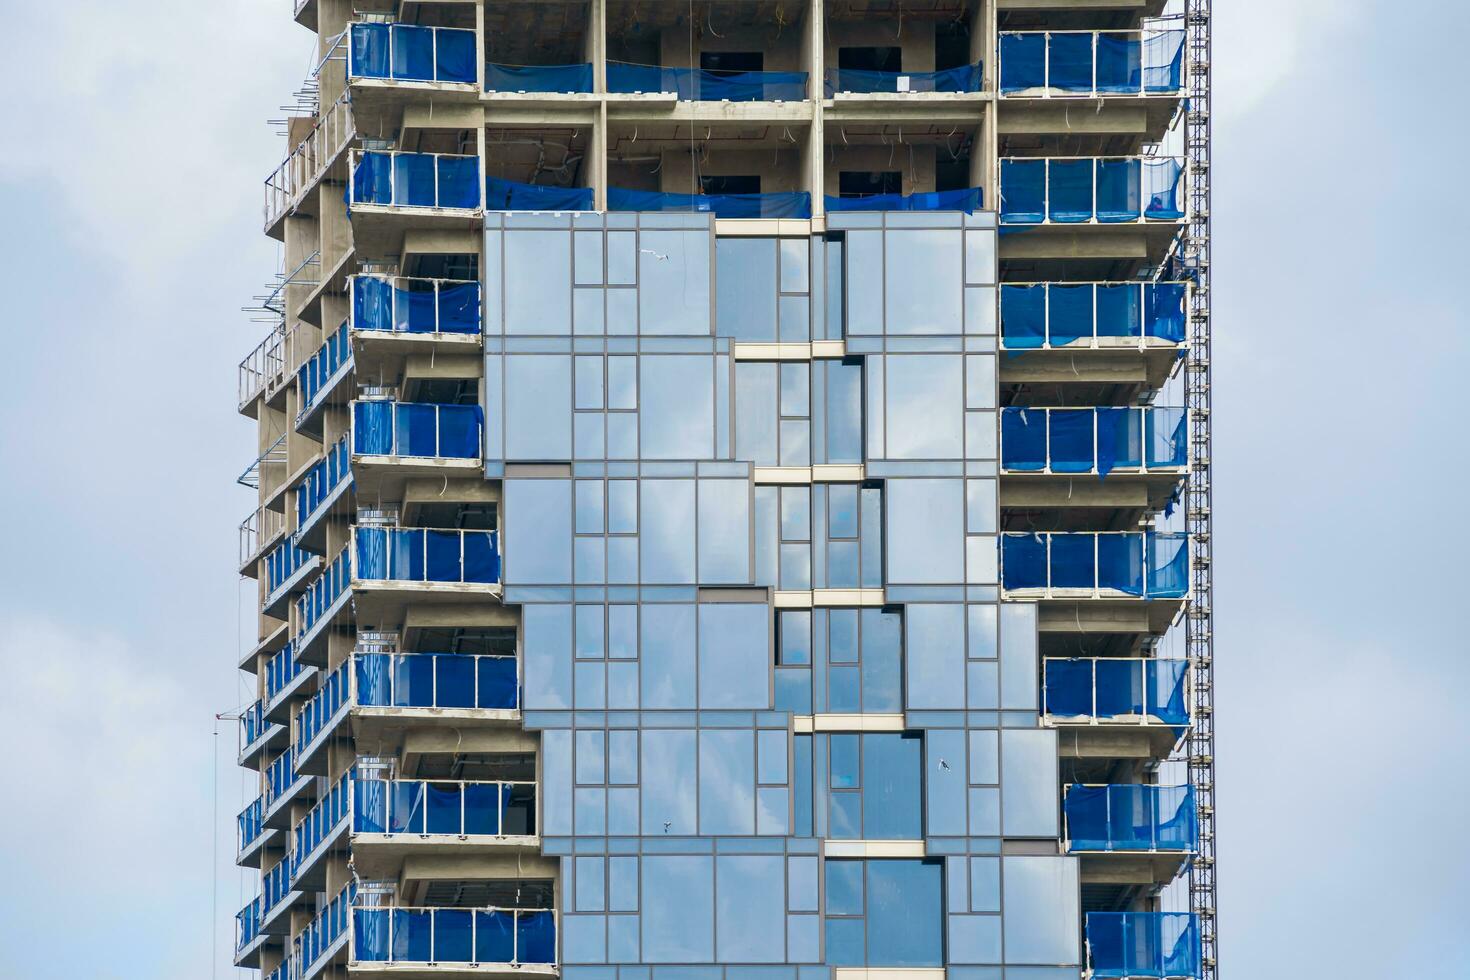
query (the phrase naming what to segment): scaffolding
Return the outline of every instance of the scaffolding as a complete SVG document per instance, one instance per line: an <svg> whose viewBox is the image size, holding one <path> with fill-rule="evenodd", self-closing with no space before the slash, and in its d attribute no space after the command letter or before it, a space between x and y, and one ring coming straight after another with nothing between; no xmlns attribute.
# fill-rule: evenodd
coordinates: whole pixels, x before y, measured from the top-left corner
<svg viewBox="0 0 1470 980"><path fill-rule="evenodd" d="M1210 193L1210 95L1211 61L1210 0L1185 0L1188 66L1185 148L1189 163L1187 181L1190 215L1184 246L1184 261L1195 283L1190 295L1186 401L1190 416L1191 468L1186 491L1186 521L1191 543L1191 601L1186 623L1186 645L1192 673L1193 723L1186 744L1189 776L1198 805L1199 849L1189 871L1190 906L1199 921L1201 980L1217 980L1215 768L1214 762L1211 480Z"/></svg>

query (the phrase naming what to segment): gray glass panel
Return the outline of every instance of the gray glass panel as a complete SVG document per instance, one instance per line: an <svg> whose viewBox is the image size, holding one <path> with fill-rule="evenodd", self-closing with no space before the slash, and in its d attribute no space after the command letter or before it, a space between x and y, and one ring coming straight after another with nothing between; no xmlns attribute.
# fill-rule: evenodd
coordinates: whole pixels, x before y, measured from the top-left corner
<svg viewBox="0 0 1470 980"><path fill-rule="evenodd" d="M699 732L699 833L706 835L748 835L755 833L754 766L754 733L747 730L718 730L704 729Z"/></svg>
<svg viewBox="0 0 1470 980"><path fill-rule="evenodd" d="M695 607L689 604L646 604L641 609L641 680L642 706L646 709L688 709L696 707L695 642Z"/></svg>
<svg viewBox="0 0 1470 980"><path fill-rule="evenodd" d="M505 333L512 334L563 335L571 333L571 240L567 232L518 230L505 233Z"/></svg>
<svg viewBox="0 0 1470 980"><path fill-rule="evenodd" d="M645 729L641 734L643 768L642 783L642 833L647 837L696 835L697 791L697 752L695 731L687 730L667 730ZM649 905L649 896L645 890L645 906Z"/></svg>
<svg viewBox="0 0 1470 980"><path fill-rule="evenodd" d="M506 355L505 404L506 460L569 460L571 456L571 358L566 355Z"/></svg>
<svg viewBox="0 0 1470 980"><path fill-rule="evenodd" d="M575 357L575 409L602 409L604 405L603 357L599 355Z"/></svg>
<svg viewBox="0 0 1470 980"><path fill-rule="evenodd" d="M645 335L711 335L710 258L710 236L707 230L673 231L645 231L641 233L639 244L639 286L640 334Z"/></svg>
<svg viewBox="0 0 1470 980"><path fill-rule="evenodd" d="M967 832L966 804L965 733L960 730L930 730L925 733L925 813L926 833L930 836L960 836Z"/></svg>
<svg viewBox="0 0 1470 980"><path fill-rule="evenodd" d="M533 604L526 606L523 615L524 696L527 709L568 709L572 707L572 612L570 606L555 604Z"/></svg>
<svg viewBox="0 0 1470 980"><path fill-rule="evenodd" d="M716 957L722 962L777 963L786 959L782 941L786 896L783 859L780 855L727 855L716 858Z"/></svg>
<svg viewBox="0 0 1470 980"><path fill-rule="evenodd" d="M575 284L580 285L601 285L603 281L603 236L601 232L575 232L574 237L574 254Z"/></svg>
<svg viewBox="0 0 1470 980"><path fill-rule="evenodd" d="M1009 837L1056 837L1058 833L1058 788L1056 731L1008 729L1001 732L1001 781L1005 788L1002 816L1004 834Z"/></svg>
<svg viewBox="0 0 1470 980"><path fill-rule="evenodd" d="M892 479L885 484L887 520L888 584L958 584L964 581L965 565L964 542L964 483L957 479Z"/></svg>
<svg viewBox="0 0 1470 980"><path fill-rule="evenodd" d="M713 961L714 891L712 857L650 855L642 858L643 883L641 924L643 961L650 963L700 963ZM645 834L659 834L659 830L650 830L645 825Z"/></svg>
<svg viewBox="0 0 1470 980"><path fill-rule="evenodd" d="M507 585L564 584L571 581L572 489L570 480L511 480L504 484L506 523L504 528L505 580Z"/></svg>
<svg viewBox="0 0 1470 980"><path fill-rule="evenodd" d="M668 584L692 584L695 580L695 538L688 532L695 522L695 480L648 479L640 482L640 545L641 579L645 583Z"/></svg>
<svg viewBox="0 0 1470 980"><path fill-rule="evenodd" d="M751 562L750 487L746 480L702 479L698 481L698 578L702 585L732 584L751 584Z"/></svg>
<svg viewBox="0 0 1470 980"><path fill-rule="evenodd" d="M1078 921L1079 911L1078 865L1075 858L1051 856L1009 856L1003 858L1004 934L1006 962L1014 964L1077 964L1080 958Z"/></svg>
<svg viewBox="0 0 1470 980"><path fill-rule="evenodd" d="M716 311L717 333L740 341L773 341L776 337L776 242L773 238L717 238L716 249Z"/></svg>
<svg viewBox="0 0 1470 980"><path fill-rule="evenodd" d="M736 426L735 455L737 459L749 461L758 466L777 466L777 365L769 363L737 363L735 368L736 382Z"/></svg>
<svg viewBox="0 0 1470 980"><path fill-rule="evenodd" d="M1000 611L1001 708L1018 710L1039 710L1037 651L1037 606L1030 603L1002 603Z"/></svg>
<svg viewBox="0 0 1470 980"><path fill-rule="evenodd" d="M641 359L640 389L641 405L639 414L641 459L709 459L713 457L714 410L713 376L709 357L686 355L644 355Z"/></svg>
<svg viewBox="0 0 1470 980"><path fill-rule="evenodd" d="M962 332L963 293L961 232L926 228L922 230L891 230L887 233L885 289L886 330L888 334L958 334Z"/></svg>
<svg viewBox="0 0 1470 980"><path fill-rule="evenodd" d="M862 374L862 364L846 364L836 361L826 361L826 462L834 464L855 464L863 461Z"/></svg>
<svg viewBox="0 0 1470 980"><path fill-rule="evenodd" d="M886 459L958 459L963 457L963 359L957 355L923 355L903 354L884 357L886 401Z"/></svg>
<svg viewBox="0 0 1470 980"><path fill-rule="evenodd" d="M964 709L965 703L964 606L956 604L910 604L905 608L904 619L906 637L905 652L908 709Z"/></svg>
<svg viewBox="0 0 1470 980"><path fill-rule="evenodd" d="M728 604L702 604L699 609L699 706L704 709L766 709L770 707L770 658L767 607L764 603L732 603Z"/></svg>
<svg viewBox="0 0 1470 980"><path fill-rule="evenodd" d="M883 233L878 231L854 231L848 233L846 240L847 263L845 280L847 292L847 334L852 335L879 334L883 333Z"/></svg>

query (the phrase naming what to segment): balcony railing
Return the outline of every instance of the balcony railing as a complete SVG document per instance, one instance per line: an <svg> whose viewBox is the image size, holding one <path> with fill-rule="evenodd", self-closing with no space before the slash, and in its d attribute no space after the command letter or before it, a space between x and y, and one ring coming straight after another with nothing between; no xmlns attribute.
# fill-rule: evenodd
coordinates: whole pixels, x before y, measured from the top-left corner
<svg viewBox="0 0 1470 980"><path fill-rule="evenodd" d="M307 473L295 492L296 498L297 530L306 527L319 508L345 483L351 483L352 477L348 436L344 436L330 448L325 457Z"/></svg>
<svg viewBox="0 0 1470 980"><path fill-rule="evenodd" d="M1201 977L1201 951L1198 919L1190 913L1150 912L1087 912L1086 917L1086 940L1092 977L1125 980L1144 978L1151 980L1182 980Z"/></svg>
<svg viewBox="0 0 1470 980"><path fill-rule="evenodd" d="M264 795L265 805L267 809L286 794L298 778L294 763L295 759L293 748L289 746L267 767L266 791Z"/></svg>
<svg viewBox="0 0 1470 980"><path fill-rule="evenodd" d="M278 535L284 531L285 515L262 506L255 511L239 525L239 563L242 567L258 558L263 547Z"/></svg>
<svg viewBox="0 0 1470 980"><path fill-rule="evenodd" d="M593 92L593 66L589 63L561 65L510 65L487 63L485 67L485 86L487 91L509 93L561 93L565 94L588 93Z"/></svg>
<svg viewBox="0 0 1470 980"><path fill-rule="evenodd" d="M350 337L346 321L328 336L321 346L299 369L301 407L298 412L298 421L308 415L317 407L319 400L330 387L332 381L340 370L351 358Z"/></svg>
<svg viewBox="0 0 1470 980"><path fill-rule="evenodd" d="M474 210L483 206L478 156L396 151L354 151L349 203L353 205L370 205L443 209Z"/></svg>
<svg viewBox="0 0 1470 980"><path fill-rule="evenodd" d="M1001 162L1000 221L1005 224L1022 225L1057 224L1121 224L1143 222L1176 222L1185 216L1184 199L1180 186L1184 168L1183 158L1159 157L1003 158Z"/></svg>
<svg viewBox="0 0 1470 980"><path fill-rule="evenodd" d="M1092 97L1116 95L1175 95L1181 88L1185 33L1183 29L1116 31L1046 31L1002 32L999 37L1000 88L1002 96L1041 97Z"/></svg>
<svg viewBox="0 0 1470 980"><path fill-rule="evenodd" d="M288 583L313 556L297 547L290 539L283 541L266 556L267 596L272 595Z"/></svg>
<svg viewBox="0 0 1470 980"><path fill-rule="evenodd" d="M307 858L347 816L350 811L352 781L349 773L344 773L333 786L293 829L293 877L300 872Z"/></svg>
<svg viewBox="0 0 1470 980"><path fill-rule="evenodd" d="M265 181L264 222L268 229L300 203L305 194L318 183L329 168L356 136L349 93L344 92L319 118L308 135L294 148L285 160Z"/></svg>
<svg viewBox="0 0 1470 980"><path fill-rule="evenodd" d="M240 362L238 372L238 402L242 407L254 399L261 391L283 379L285 368L285 328L283 322L276 325L260 344Z"/></svg>
<svg viewBox="0 0 1470 980"><path fill-rule="evenodd" d="M355 907L354 912L353 960L364 962L497 964L554 964L557 935L553 910L396 907L373 908Z"/></svg>
<svg viewBox="0 0 1470 980"><path fill-rule="evenodd" d="M1126 784L1096 785L1073 784L1068 787L1063 803L1066 841L1069 851L1140 852L1165 851L1191 853L1198 847L1197 817L1193 787Z"/></svg>
<svg viewBox="0 0 1470 980"><path fill-rule="evenodd" d="M1184 306L1186 286L1183 282L1140 283L1136 282L1094 283L1039 283L1002 285L1000 307L1002 346L1012 350L1052 347L1144 347L1149 339L1178 345L1187 339Z"/></svg>
<svg viewBox="0 0 1470 980"><path fill-rule="evenodd" d="M1001 469L1008 472L1071 474L1096 473L1101 479L1116 469L1151 471L1160 470L1178 471L1187 464L1189 441L1184 407L1025 408L1007 407L1001 413Z"/></svg>
<svg viewBox="0 0 1470 980"><path fill-rule="evenodd" d="M479 282L420 278L355 275L349 278L351 325L356 330L402 333L425 333L480 334L482 325L481 291Z"/></svg>
<svg viewBox="0 0 1470 980"><path fill-rule="evenodd" d="M304 667L295 659L293 646L289 643L267 661L265 673L266 685L266 703L273 702L276 698L301 672Z"/></svg>
<svg viewBox="0 0 1470 980"><path fill-rule="evenodd" d="M433 583L497 584L500 579L500 558L498 550L498 531L368 527L353 527L354 578L361 580Z"/></svg>
<svg viewBox="0 0 1470 980"><path fill-rule="evenodd" d="M1002 587L1009 592L1051 598L1106 598L1124 596L1157 599L1182 598L1188 591L1188 535L1184 532L1086 532L1006 533L1001 536Z"/></svg>
<svg viewBox="0 0 1470 980"><path fill-rule="evenodd" d="M535 782L517 782L386 780L358 779L353 786L353 833L470 836L529 836L535 834Z"/></svg>
<svg viewBox="0 0 1470 980"><path fill-rule="evenodd" d="M476 83L476 43L474 30L401 24L355 23L350 26L348 60L350 77L402 81Z"/></svg>
<svg viewBox="0 0 1470 980"><path fill-rule="evenodd" d="M249 747L266 734L270 726L264 716L263 703L258 699L244 710L240 717L242 746Z"/></svg>
<svg viewBox="0 0 1470 980"><path fill-rule="evenodd" d="M237 953L247 947L259 936L263 913L262 896L258 896L237 913L236 919L237 925L237 940L236 949Z"/></svg>
<svg viewBox="0 0 1470 980"><path fill-rule="evenodd" d="M411 403L386 400L367 400L352 402L352 452L359 455L452 459L476 459L480 458L484 411L477 405Z"/></svg>
<svg viewBox="0 0 1470 980"><path fill-rule="evenodd" d="M297 638L310 633L320 619L347 589L351 570L350 548L344 547L296 601L297 619Z"/></svg>
<svg viewBox="0 0 1470 980"><path fill-rule="evenodd" d="M254 843L264 831L263 819L264 815L264 797L258 797L237 815L238 838L239 842L238 851L243 852Z"/></svg>
<svg viewBox="0 0 1470 980"><path fill-rule="evenodd" d="M829 98L838 93L870 94L875 93L975 93L983 89L983 64L976 63L939 71L921 72L893 72L845 69L828 69L826 73L826 93Z"/></svg>
<svg viewBox="0 0 1470 980"><path fill-rule="evenodd" d="M298 756L305 755L305 749L320 733L324 727L336 714L349 697L348 664L344 661L323 680L319 689L303 706L296 719L296 730L293 745Z"/></svg>
<svg viewBox="0 0 1470 980"><path fill-rule="evenodd" d="M807 98L807 72L772 72L768 71L724 72L692 68L681 68L608 61L606 65L607 91L618 94L673 94L680 101L801 101Z"/></svg>
<svg viewBox="0 0 1470 980"><path fill-rule="evenodd" d="M298 978L305 977L310 969L321 957L348 929L355 891L355 884L349 883L324 907L295 940L293 957L296 964L292 974Z"/></svg>
<svg viewBox="0 0 1470 980"><path fill-rule="evenodd" d="M291 878L291 856L289 852L262 877L262 908L267 911L272 909L289 894Z"/></svg>
<svg viewBox="0 0 1470 980"><path fill-rule="evenodd" d="M487 655L415 653L397 654L356 653L353 658L356 704L367 707L513 709L519 708L519 686L515 655Z"/></svg>
<svg viewBox="0 0 1470 980"><path fill-rule="evenodd" d="M1144 723L1153 722L1182 727L1189 723L1186 688L1189 664L1186 660L1101 658L1079 659L1048 658L1044 661L1043 713L1052 717Z"/></svg>

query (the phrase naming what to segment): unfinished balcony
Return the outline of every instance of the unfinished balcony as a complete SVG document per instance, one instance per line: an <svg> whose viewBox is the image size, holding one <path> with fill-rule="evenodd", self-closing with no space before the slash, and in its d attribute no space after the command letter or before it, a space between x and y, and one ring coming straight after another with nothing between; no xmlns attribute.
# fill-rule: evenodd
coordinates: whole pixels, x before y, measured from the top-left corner
<svg viewBox="0 0 1470 980"><path fill-rule="evenodd" d="M711 213L718 219L783 218L805 220L813 215L809 176L810 132L807 123L775 124L767 122L693 121L682 118L665 122L609 123L609 184L606 201L609 212Z"/></svg>
<svg viewBox="0 0 1470 980"><path fill-rule="evenodd" d="M1000 288L1000 347L1008 353L998 364L1001 386L1048 386L1048 390L1079 385L1126 390L1132 398L1161 388L1174 373L1187 346L1187 282L1005 282Z"/></svg>
<svg viewBox="0 0 1470 980"><path fill-rule="evenodd" d="M404 499L404 482L415 478L454 479L477 476L481 471L484 414L480 405L427 403L379 399L352 402L351 425L352 467L367 499Z"/></svg>
<svg viewBox="0 0 1470 980"><path fill-rule="evenodd" d="M292 943L290 958L291 965L290 974L294 980L313 980L335 962L345 959L345 952L350 936L352 905L356 890L355 884L350 883L327 901Z"/></svg>
<svg viewBox="0 0 1470 980"><path fill-rule="evenodd" d="M458 234L474 231L480 225L483 203L483 191L479 156L460 152L412 152L405 150L353 150L350 156L351 178L346 191L357 255L370 258L399 255L403 252L406 231ZM428 144L459 146L458 139L434 133Z"/></svg>
<svg viewBox="0 0 1470 980"><path fill-rule="evenodd" d="M411 355L427 353L435 355L479 354L483 319L481 288L478 281L418 277L360 274L348 278L349 322L361 371L368 377L391 377L400 374L402 359Z"/></svg>
<svg viewBox="0 0 1470 980"><path fill-rule="evenodd" d="M296 699L311 691L316 682L315 669L306 667L296 660L292 646L288 641L285 647L271 656L265 663L265 684L264 713L267 721L284 724L290 721L290 705Z"/></svg>
<svg viewBox="0 0 1470 980"><path fill-rule="evenodd" d="M238 569L241 576L254 579L258 576L258 561L264 553L273 548L283 539L285 532L285 519L282 513L263 506L258 508L239 525Z"/></svg>
<svg viewBox="0 0 1470 980"><path fill-rule="evenodd" d="M346 403L355 366L348 323L344 322L329 334L317 349L298 369L299 394L298 409L294 422L296 431L320 438L323 432L323 415L327 407Z"/></svg>
<svg viewBox="0 0 1470 980"><path fill-rule="evenodd" d="M1167 156L1080 157L1008 157L1000 159L1000 220L1002 227L999 249L1002 278L1045 280L1133 278L1139 268L1161 266L1185 226L1187 211L1184 189L1185 160ZM1036 273L1024 277L1021 269Z"/></svg>
<svg viewBox="0 0 1470 980"><path fill-rule="evenodd" d="M325 888L327 859L331 854L341 852L346 845L351 816L352 777L350 772L343 774L291 830L291 887L303 891L319 891Z"/></svg>
<svg viewBox="0 0 1470 980"><path fill-rule="evenodd" d="M1065 732L1058 742L1062 753L1079 772L1092 765L1106 772L1117 760L1127 760L1130 765L1145 767L1168 758L1190 723L1188 692L1189 663L1183 659L1127 658L1046 658L1043 663L1042 724Z"/></svg>
<svg viewBox="0 0 1470 980"><path fill-rule="evenodd" d="M299 549L292 540L284 540L265 556L265 595L262 605L262 612L267 616L278 619L283 618L293 596L304 590L306 581L319 570L321 563L320 557Z"/></svg>
<svg viewBox="0 0 1470 980"><path fill-rule="evenodd" d="M367 905L367 896L359 895L353 911L351 952L348 967L354 976L400 977L409 980L449 977L553 977L560 974L556 959L556 912L550 908L458 907Z"/></svg>
<svg viewBox="0 0 1470 980"><path fill-rule="evenodd" d="M1074 782L1066 787L1063 799L1063 846L1068 853L1080 856L1080 876L1084 888L1089 888L1094 901L1105 901L1104 889L1114 890L1114 907L1125 905L1132 895L1151 893L1175 879L1198 849L1198 821L1193 787L1128 784L1086 785Z"/></svg>
<svg viewBox="0 0 1470 980"><path fill-rule="evenodd" d="M1045 527L1094 531L1097 527L1130 528L1156 513L1171 511L1180 498L1188 468L1189 436L1185 408L1145 406L1081 408L1008 407L1001 410L1000 501L1003 530Z"/></svg>
<svg viewBox="0 0 1470 980"><path fill-rule="evenodd" d="M326 546L326 526L330 517L346 513L351 500L353 485L353 473L351 465L350 435L345 435L328 449L324 457L303 475L295 490L296 529L293 533L293 540L298 548L314 554L321 554Z"/></svg>
<svg viewBox="0 0 1470 980"><path fill-rule="evenodd" d="M268 722L265 717L263 702L257 699L240 714L240 749L237 762L240 767L258 769L261 758L266 751L276 749L288 741L288 734L285 725Z"/></svg>
<svg viewBox="0 0 1470 980"><path fill-rule="evenodd" d="M274 326L270 332L239 364L237 384L238 406L240 413L252 419L258 419L261 398L268 402L281 390L288 377L285 364L286 336L284 322Z"/></svg>
<svg viewBox="0 0 1470 980"><path fill-rule="evenodd" d="M309 799L314 795L313 781L308 775L300 772L296 768L294 747L289 744L265 769L265 790L263 794L264 807L262 817L265 826L284 830L290 827L292 805Z"/></svg>
<svg viewBox="0 0 1470 980"><path fill-rule="evenodd" d="M1137 29L1001 31L998 38L999 105L998 122L1003 154L1011 152L1010 140L1025 140L1049 153L1076 151L1100 154L1138 152L1142 144L1159 142L1177 114L1184 92L1185 31L1177 26L1146 26Z"/></svg>
<svg viewBox="0 0 1470 980"><path fill-rule="evenodd" d="M289 934L290 914L292 907L306 898L305 893L294 885L292 871L293 866L291 853L288 849L278 862L262 875L261 910L260 932L276 936L283 937Z"/></svg>
<svg viewBox="0 0 1470 980"><path fill-rule="evenodd" d="M284 241L286 218L304 210L310 213L314 193L329 176L340 181L347 176L342 166L345 152L357 136L349 92L345 92L314 120L310 130L291 150L287 157L264 182L264 226L267 236Z"/></svg>
<svg viewBox="0 0 1470 980"><path fill-rule="evenodd" d="M1157 912L1119 912L1087 911L1085 918L1085 936L1089 967L1084 975L1093 978L1113 980L1191 980L1202 977L1200 926L1198 918L1192 913Z"/></svg>
<svg viewBox="0 0 1470 980"><path fill-rule="evenodd" d="M395 128L406 108L423 104L427 97L447 108L475 105L481 88L473 5L433 7L442 16L463 18L456 26L429 26L405 23L358 22L350 24L339 44L345 47L346 79L360 130L374 134Z"/></svg>
<svg viewBox="0 0 1470 980"><path fill-rule="evenodd" d="M1002 596L1007 599L1040 600L1038 624L1044 644L1048 633L1124 635L1134 637L1162 636L1184 608L1189 591L1188 534L1177 531L1110 532L1007 532L1000 536Z"/></svg>
<svg viewBox="0 0 1470 980"><path fill-rule="evenodd" d="M988 139L984 117L971 108L926 103L899 119L884 107L868 108L855 106L829 111L824 125L823 210L843 227L856 227L864 219L840 217L841 212L914 211L959 211L970 215L990 203L983 188L989 183L986 147Z"/></svg>
<svg viewBox="0 0 1470 980"><path fill-rule="evenodd" d="M265 850L275 844L280 835L279 829L265 827L263 822L264 806L264 796L259 796L237 815L237 851L236 862L238 866L259 868L263 860Z"/></svg>
<svg viewBox="0 0 1470 980"><path fill-rule="evenodd" d="M406 859L425 857L495 860L499 855L539 855L540 840L536 826L536 782L449 780L372 779L359 777L352 783L351 845L356 869L363 877L397 879Z"/></svg>
<svg viewBox="0 0 1470 980"><path fill-rule="evenodd" d="M263 947L280 943L280 937L267 934L261 929L264 901L262 896L257 896L241 909L236 915L236 941L233 960L236 967L251 969L258 968L260 961L260 953Z"/></svg>

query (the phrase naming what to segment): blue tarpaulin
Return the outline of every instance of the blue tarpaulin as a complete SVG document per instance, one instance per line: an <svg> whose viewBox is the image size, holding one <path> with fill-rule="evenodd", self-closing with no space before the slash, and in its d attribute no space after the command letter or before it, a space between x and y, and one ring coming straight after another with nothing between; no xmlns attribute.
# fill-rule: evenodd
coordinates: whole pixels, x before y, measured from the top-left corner
<svg viewBox="0 0 1470 980"><path fill-rule="evenodd" d="M538 93L590 93L593 89L593 65L585 64L521 66L494 64L486 64L486 88L490 91Z"/></svg>
<svg viewBox="0 0 1470 980"><path fill-rule="evenodd" d="M611 93L625 94L644 93L674 93L680 101L800 101L806 99L807 72L775 72L761 71L729 73L690 68L679 68L608 61L606 67L607 90Z"/></svg>
<svg viewBox="0 0 1470 980"><path fill-rule="evenodd" d="M1184 211L1179 192L1179 186L1184 167L1178 158L1163 157L1143 160L1143 187L1146 200L1145 218L1152 220L1169 221L1178 220L1183 217Z"/></svg>
<svg viewBox="0 0 1470 980"><path fill-rule="evenodd" d="M1182 532L1148 532L1009 532L1000 537L1003 587L1009 590L1044 589L1108 591L1154 599L1181 598L1188 590L1188 535Z"/></svg>
<svg viewBox="0 0 1470 980"><path fill-rule="evenodd" d="M1047 289L1045 284L1026 285L1002 285L1000 296L1001 334L1006 347L1012 349L1034 349L1043 347L1047 344L1046 329Z"/></svg>
<svg viewBox="0 0 1470 980"><path fill-rule="evenodd" d="M1040 89L1072 95L1105 94L1166 94L1180 92L1184 30L1171 30L1160 32L1110 31L1005 32L1000 35L1000 84L1003 95Z"/></svg>
<svg viewBox="0 0 1470 980"><path fill-rule="evenodd" d="M1000 189L1001 223L1028 224L1039 224L1046 219L1047 163L1046 159L1001 159L1000 164L1001 185Z"/></svg>
<svg viewBox="0 0 1470 980"><path fill-rule="evenodd" d="M1181 282L1148 283L1145 287L1144 307L1145 311L1145 335L1178 343L1185 341L1185 317L1184 310L1185 284Z"/></svg>
<svg viewBox="0 0 1470 980"><path fill-rule="evenodd" d="M1001 164L1001 222L1009 224L1035 224L1043 222L1071 224L1093 221L1106 224L1135 222L1141 219L1152 221L1174 221L1184 216L1179 190L1182 162L1173 157L1129 158L1098 158L1002 159Z"/></svg>
<svg viewBox="0 0 1470 980"><path fill-rule="evenodd" d="M413 707L459 707L489 709L514 709L519 705L516 661L513 656L484 656L447 653L417 653L413 654L359 654L355 656L359 704L372 706Z"/></svg>
<svg viewBox="0 0 1470 980"><path fill-rule="evenodd" d="M857 211L961 211L968 214L982 207L982 188L965 188L955 190L932 192L921 192L908 195L898 194L879 194L856 197L839 197L827 196L823 199L827 212Z"/></svg>
<svg viewBox="0 0 1470 980"><path fill-rule="evenodd" d="M361 155L353 174L350 200L355 203L387 205L393 203L392 154L384 152L368 152Z"/></svg>
<svg viewBox="0 0 1470 980"><path fill-rule="evenodd" d="M389 400L361 400L353 403L354 440L353 452L362 455L392 455L402 457L473 459L479 457L483 412L479 405L464 405L396 402Z"/></svg>
<svg viewBox="0 0 1470 980"><path fill-rule="evenodd" d="M1158 978L1162 980L1200 977L1202 972L1198 922L1193 913L1129 912L1087 912L1086 917L1086 938L1093 978Z"/></svg>
<svg viewBox="0 0 1470 980"><path fill-rule="evenodd" d="M608 191L608 210L613 211L677 212L710 212L721 218L759 218L766 217L811 218L810 194L806 192L783 192L752 194L726 194L696 195L634 190L610 187Z"/></svg>
<svg viewBox="0 0 1470 980"><path fill-rule="evenodd" d="M1184 282L1154 283L1086 283L1008 284L1001 286L1000 308L1001 334L1007 349L1027 349L1062 345L1093 338L1136 338L1143 336L1181 344L1185 339Z"/></svg>
<svg viewBox="0 0 1470 980"><path fill-rule="evenodd" d="M314 407L318 399L326 391L336 375L351 358L351 349L346 322L331 334L317 351L298 371L301 390L302 414Z"/></svg>
<svg viewBox="0 0 1470 980"><path fill-rule="evenodd" d="M1067 840L1070 851L1170 851L1191 852L1197 847L1197 823L1193 788L1189 786L1164 786L1129 784L1098 786L1073 784L1068 787L1063 803Z"/></svg>
<svg viewBox="0 0 1470 980"><path fill-rule="evenodd" d="M488 210L502 211L593 211L593 191L589 188L544 186L518 182L486 176L486 206Z"/></svg>
<svg viewBox="0 0 1470 980"><path fill-rule="evenodd" d="M381 580L494 584L499 581L500 565L496 532L369 527L355 529L357 550L356 577L365 580Z"/></svg>
<svg viewBox="0 0 1470 980"><path fill-rule="evenodd" d="M1003 470L1024 472L1045 470L1047 462L1046 410L1012 407L1002 409L1001 422L1001 465Z"/></svg>
<svg viewBox="0 0 1470 980"><path fill-rule="evenodd" d="M980 91L983 84L983 67L979 63L939 71L925 72L891 72L848 69L828 69L826 76L826 92L829 97L839 92L860 94L879 93L915 92L967 93Z"/></svg>
<svg viewBox="0 0 1470 980"><path fill-rule="evenodd" d="M1055 716L1109 719L1123 717L1149 718L1168 725L1181 726L1189 724L1184 687L1189 664L1185 660L1084 658L1080 659L1049 659L1045 661L1044 690L1044 712Z"/></svg>
<svg viewBox="0 0 1470 980"><path fill-rule="evenodd" d="M479 158L472 156L454 156L425 153L371 151L361 154L353 174L351 189L351 203L419 207L476 208L481 205L478 184Z"/></svg>
<svg viewBox="0 0 1470 980"><path fill-rule="evenodd" d="M405 24L358 23L351 25L349 40L349 73L354 77L417 81L430 81L472 83L476 81L475 62L475 35L472 30L428 27Z"/></svg>
<svg viewBox="0 0 1470 980"><path fill-rule="evenodd" d="M1094 328L1094 292L1092 284L1067 284L1055 283L1047 285L1047 334L1049 342L1054 346L1066 345L1080 339L1091 339Z"/></svg>

